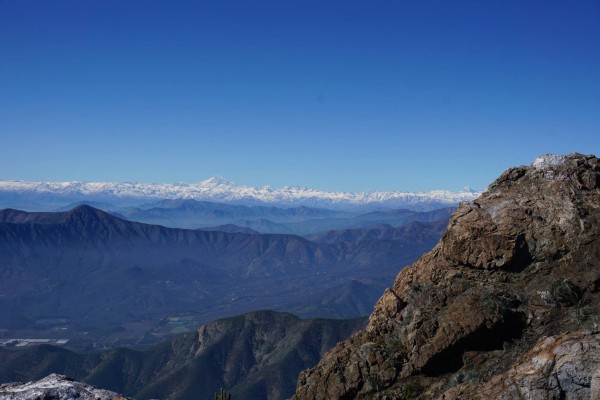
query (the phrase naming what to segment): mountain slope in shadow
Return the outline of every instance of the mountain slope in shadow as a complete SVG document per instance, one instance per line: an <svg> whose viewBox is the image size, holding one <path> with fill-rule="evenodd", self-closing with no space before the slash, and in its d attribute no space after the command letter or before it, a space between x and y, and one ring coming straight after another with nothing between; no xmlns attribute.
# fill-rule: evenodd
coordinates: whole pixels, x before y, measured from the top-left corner
<svg viewBox="0 0 600 400"><path fill-rule="evenodd" d="M0 382L29 381L41 378L51 373L65 374L75 379L139 399L159 398L164 399L209 399L220 387L226 387L234 398L251 400L256 399L278 400L288 398L293 394L296 377L301 370L315 365L321 356L335 344L366 324L366 318L350 320L326 320L322 319L302 320L290 314L267 311L260 311L208 323L194 333L180 336L144 351L136 351L125 349L115 349L101 353L81 355L64 349L45 345L21 350L0 350Z"/></svg>

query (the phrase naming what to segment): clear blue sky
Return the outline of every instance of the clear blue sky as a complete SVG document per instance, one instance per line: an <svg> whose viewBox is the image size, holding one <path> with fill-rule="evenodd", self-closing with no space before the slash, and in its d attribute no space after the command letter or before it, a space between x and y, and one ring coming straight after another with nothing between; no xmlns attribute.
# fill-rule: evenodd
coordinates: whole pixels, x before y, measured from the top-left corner
<svg viewBox="0 0 600 400"><path fill-rule="evenodd" d="M0 0L0 179L171 182L196 182L217 174L239 184L283 186L296 185L329 190L414 190L483 188L510 166L530 163L538 154L577 152L600 155L600 1L425 1L229 0L199 1L105 0Z"/></svg>

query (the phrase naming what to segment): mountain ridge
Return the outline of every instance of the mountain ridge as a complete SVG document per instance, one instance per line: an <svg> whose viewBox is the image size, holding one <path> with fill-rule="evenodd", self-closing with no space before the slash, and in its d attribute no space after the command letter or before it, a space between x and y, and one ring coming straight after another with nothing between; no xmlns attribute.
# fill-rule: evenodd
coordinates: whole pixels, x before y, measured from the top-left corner
<svg viewBox="0 0 600 400"><path fill-rule="evenodd" d="M454 206L425 211L417 211L405 209L395 209L367 213L338 211L327 209L310 208L301 206L289 208L233 205L229 204L205 202L194 200L165 200L138 207L109 212L123 219L178 228L214 230L214 226L233 225L266 234L291 234L303 236L311 235L333 230L359 228L365 228L378 224L387 224L398 227L414 221L429 222L443 219L448 220Z"/></svg>
<svg viewBox="0 0 600 400"><path fill-rule="evenodd" d="M71 202L84 200L101 201L138 202L145 199L190 199L249 205L305 206L342 209L377 206L387 208L400 208L407 207L423 210L443 207L474 199L479 194L468 189L458 192L452 192L444 190L437 190L426 192L403 192L399 191L385 192L368 191L360 192L331 192L299 187L272 188L267 186L259 188L250 186L238 185L223 179L208 179L198 183L186 183L164 184L93 182L43 182L21 181L0 181L0 204L12 206L20 201L24 204L48 201L58 201L62 198L63 206Z"/></svg>

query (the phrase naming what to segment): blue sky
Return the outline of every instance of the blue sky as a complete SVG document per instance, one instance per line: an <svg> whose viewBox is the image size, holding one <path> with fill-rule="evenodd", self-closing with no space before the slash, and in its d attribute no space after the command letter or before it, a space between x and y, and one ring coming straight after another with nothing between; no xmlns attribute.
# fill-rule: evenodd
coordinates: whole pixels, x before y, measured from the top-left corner
<svg viewBox="0 0 600 400"><path fill-rule="evenodd" d="M171 182L196 182L217 174L242 185L296 185L328 190L414 190L484 188L509 166L530 163L538 154L578 152L600 155L600 1L334 1L284 0L266 1L0 0L0 179Z"/></svg>

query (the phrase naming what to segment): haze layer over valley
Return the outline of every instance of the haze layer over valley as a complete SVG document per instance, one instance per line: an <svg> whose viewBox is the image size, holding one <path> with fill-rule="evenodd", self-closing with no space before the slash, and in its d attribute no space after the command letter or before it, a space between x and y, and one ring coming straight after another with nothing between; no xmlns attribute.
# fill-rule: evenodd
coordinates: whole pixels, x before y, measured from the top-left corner
<svg viewBox="0 0 600 400"><path fill-rule="evenodd" d="M340 220L367 227L323 232L307 238L292 235L181 229L128 221L84 204L65 212L44 212L32 213L10 209L0 210L0 267L3 295L0 299L0 338L68 338L70 346L88 350L118 345L136 346L153 343L170 334L187 331L214 319L260 309L272 309L292 312L303 317L352 318L367 315L379 295L399 270L435 244L445 227L452 208L429 212L397 211L346 217ZM301 209L311 217L324 211ZM284 209L270 209L270 213L289 213Z"/></svg>
<svg viewBox="0 0 600 400"><path fill-rule="evenodd" d="M282 399L291 397L298 372L315 364L333 345L361 327L383 290L391 283L397 272L436 244L459 200L474 196L473 191L457 196L379 194L379 203L372 194L359 201L325 202L334 208L310 208L301 197L289 207L275 206L264 199L220 202L191 199L119 196L109 190L100 195L65 184L62 192L54 189L11 190L0 190L0 201L18 206L0 210L0 291L0 364L0 376L5 381L40 379L51 373L66 374L77 379L141 398L197 398L198 394L207 397L223 386L242 399ZM61 378L51 377L44 381L65 386ZM300 320L296 316L307 318L337 318L333 320ZM53 211L24 211L17 208L49 209ZM265 309L290 312L297 316L270 311L255 311ZM410 208L389 208L399 202ZM118 377L112 371L129 370Z"/></svg>
<svg viewBox="0 0 600 400"><path fill-rule="evenodd" d="M475 192L387 193L329 193L297 188L280 189L240 187L221 179L210 179L196 185L172 185L0 182L0 204L15 206L0 211L0 240L3 295L0 299L0 338L67 339L69 347L87 350L127 345L137 347L157 342L170 335L189 331L214 319L262 309L287 311L303 317L351 318L367 315L383 289L387 287L397 272L435 244L457 202L474 197ZM328 204L335 208L314 208L304 204ZM21 209L49 209L53 211L26 212ZM399 203L411 209L395 209L389 207Z"/></svg>

